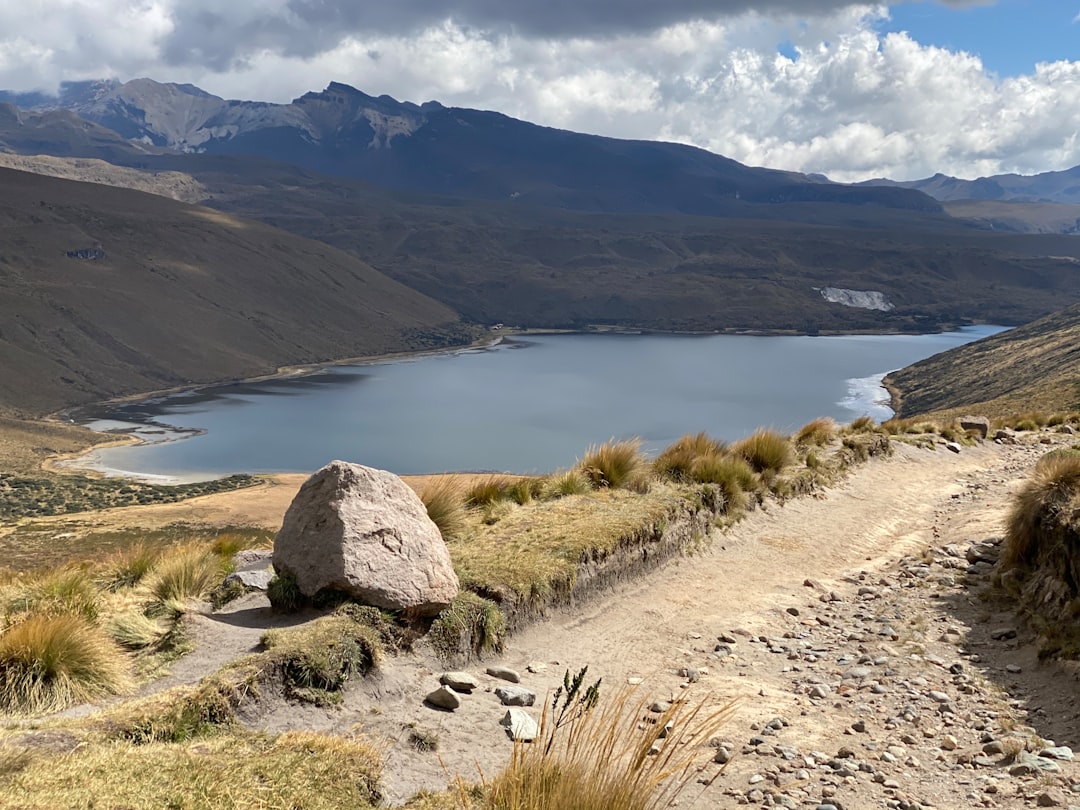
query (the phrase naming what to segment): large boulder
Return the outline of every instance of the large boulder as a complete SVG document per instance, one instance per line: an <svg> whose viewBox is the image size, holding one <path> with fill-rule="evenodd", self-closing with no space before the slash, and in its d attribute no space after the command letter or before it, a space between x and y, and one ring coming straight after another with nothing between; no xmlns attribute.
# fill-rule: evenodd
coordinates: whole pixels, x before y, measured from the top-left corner
<svg viewBox="0 0 1080 810"><path fill-rule="evenodd" d="M986 439L989 433L990 425L990 421L987 417L981 416L966 415L959 418L959 425L963 430L976 432L981 439Z"/></svg>
<svg viewBox="0 0 1080 810"><path fill-rule="evenodd" d="M397 476L388 472L335 460L312 475L300 489L288 509L274 543L273 564L278 574L292 575L304 596L312 597L322 591L339 591L365 604L391 610L405 610L420 615L434 615L447 607L460 589L446 545L418 496Z"/></svg>

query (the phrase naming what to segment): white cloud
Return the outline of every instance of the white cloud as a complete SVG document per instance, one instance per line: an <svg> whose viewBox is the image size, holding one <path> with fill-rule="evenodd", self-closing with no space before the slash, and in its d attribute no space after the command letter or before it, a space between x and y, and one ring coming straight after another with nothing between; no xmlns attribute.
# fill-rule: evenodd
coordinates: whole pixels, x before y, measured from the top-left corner
<svg viewBox="0 0 1080 810"><path fill-rule="evenodd" d="M278 20L300 0L239 0L203 23L215 29L215 38L243 43L229 60L191 65L175 58L176 1L66 0L62 22L36 30L18 5L0 9L0 86L17 89L54 85L60 79L148 75L163 81L189 81L226 97L284 101L337 79L376 95L497 110L541 124L621 137L670 139L695 144L750 164L824 173L844 181L884 175L902 180L942 172L967 177L1010 171L1029 173L1080 165L1080 62L1041 63L1030 75L1000 79L985 69L978 57L920 44L905 34L880 35L875 29L886 8L824 2L835 9L813 15L748 13L726 18L684 20L661 27L606 36L544 37L444 20L415 33L327 35L326 45L312 50L282 47L272 26L250 29L252 8ZM791 60L776 51L778 43L789 42L799 56ZM189 1L184 25L192 26L192 12L206 4ZM110 14L118 21L114 27L91 24Z"/></svg>

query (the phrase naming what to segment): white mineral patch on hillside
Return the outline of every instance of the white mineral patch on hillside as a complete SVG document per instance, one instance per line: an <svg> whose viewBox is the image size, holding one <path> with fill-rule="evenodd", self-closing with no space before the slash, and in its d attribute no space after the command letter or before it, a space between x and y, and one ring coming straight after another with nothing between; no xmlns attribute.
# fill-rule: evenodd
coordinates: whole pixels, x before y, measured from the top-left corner
<svg viewBox="0 0 1080 810"><path fill-rule="evenodd" d="M852 290L840 288L824 287L819 290L823 298L830 302L852 307L883 311L889 311L895 308L881 291Z"/></svg>

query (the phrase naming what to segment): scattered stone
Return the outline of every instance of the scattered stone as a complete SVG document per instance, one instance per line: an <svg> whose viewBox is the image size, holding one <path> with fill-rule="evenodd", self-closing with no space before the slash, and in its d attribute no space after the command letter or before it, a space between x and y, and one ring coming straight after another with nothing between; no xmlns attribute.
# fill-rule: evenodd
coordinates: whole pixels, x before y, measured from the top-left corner
<svg viewBox="0 0 1080 810"><path fill-rule="evenodd" d="M945 448L952 452L957 454L961 453L962 448L957 442L948 441L944 443Z"/></svg>
<svg viewBox="0 0 1080 810"><path fill-rule="evenodd" d="M956 737L950 734L943 735L941 742L941 747L943 750L950 751L956 750L959 746Z"/></svg>
<svg viewBox="0 0 1080 810"><path fill-rule="evenodd" d="M536 700L536 696L535 692L520 686L508 686L504 687L497 687L494 692L504 706L533 706Z"/></svg>
<svg viewBox="0 0 1080 810"><path fill-rule="evenodd" d="M526 668L528 672L536 674L547 672L548 666L545 662L533 661L527 664Z"/></svg>
<svg viewBox="0 0 1080 810"><path fill-rule="evenodd" d="M930 691L927 696L932 700L938 703L948 703L950 700L949 696L945 693L940 691Z"/></svg>
<svg viewBox="0 0 1080 810"><path fill-rule="evenodd" d="M447 686L442 686L437 689L429 693L425 698L426 702L438 708L446 710L453 711L461 706L461 698L456 692Z"/></svg>
<svg viewBox="0 0 1080 810"><path fill-rule="evenodd" d="M506 727L508 736L515 741L532 742L539 732L537 721L522 708L510 708L500 721L500 725Z"/></svg>
<svg viewBox="0 0 1080 810"><path fill-rule="evenodd" d="M728 748L722 746L717 749L712 761L719 764L726 764L732 759L732 753Z"/></svg>
<svg viewBox="0 0 1080 810"><path fill-rule="evenodd" d="M661 714L670 710L672 706L672 703L668 701L655 701L649 705L649 711Z"/></svg>
<svg viewBox="0 0 1080 810"><path fill-rule="evenodd" d="M1042 807L1058 807L1066 804L1066 799L1063 793L1059 790L1051 788L1038 795L1036 802L1037 806Z"/></svg>
<svg viewBox="0 0 1080 810"><path fill-rule="evenodd" d="M492 677L507 681L515 684L521 682L520 674L515 670L502 666L491 666L486 668L486 674Z"/></svg>
<svg viewBox="0 0 1080 810"><path fill-rule="evenodd" d="M1042 749L1038 754L1039 757L1064 761L1074 761L1074 753L1070 747L1064 746L1053 746Z"/></svg>
<svg viewBox="0 0 1080 810"><path fill-rule="evenodd" d="M357 601L388 610L403 610L419 616L435 615L448 607L460 588L446 544L417 494L393 473L335 460L307 479L288 508L274 542L273 565L278 574L292 575L301 593L310 598L324 591L345 593Z"/></svg>
<svg viewBox="0 0 1080 810"><path fill-rule="evenodd" d="M959 418L959 425L962 430L976 432L979 436L979 438L986 439L989 433L990 427L990 421L987 417L967 415Z"/></svg>
<svg viewBox="0 0 1080 810"><path fill-rule="evenodd" d="M786 609L787 613L792 616L797 617L801 614L798 609L794 607L790 607Z"/></svg>
<svg viewBox="0 0 1080 810"><path fill-rule="evenodd" d="M439 679L441 684L449 687L457 693L470 693L480 686L479 680L470 673L462 671L453 671L443 673Z"/></svg>
<svg viewBox="0 0 1080 810"><path fill-rule="evenodd" d="M235 571L224 578L224 585L228 586L236 583L248 589L260 590L265 591L274 575L271 569L268 568L260 570L249 570Z"/></svg>
<svg viewBox="0 0 1080 810"><path fill-rule="evenodd" d="M1060 771L1060 766L1051 759L1034 756L1027 752L1021 752L1017 757L1015 763L1008 769L1011 776L1021 776L1044 772L1052 773Z"/></svg>
<svg viewBox="0 0 1080 810"><path fill-rule="evenodd" d="M830 688L824 684L815 684L809 691L809 697L817 699L823 699L827 697L831 694Z"/></svg>
<svg viewBox="0 0 1080 810"><path fill-rule="evenodd" d="M992 630L990 635L993 640L1004 640L1016 638L1017 632L1015 628L1009 627L1003 627Z"/></svg>
<svg viewBox="0 0 1080 810"><path fill-rule="evenodd" d="M234 554L232 558L232 566L234 571L253 570L260 568L270 568L272 564L273 549L242 549Z"/></svg>
<svg viewBox="0 0 1080 810"><path fill-rule="evenodd" d="M1008 664L1005 669L1009 673L1014 674L1018 674L1022 672L1022 668L1018 665L1012 664Z"/></svg>

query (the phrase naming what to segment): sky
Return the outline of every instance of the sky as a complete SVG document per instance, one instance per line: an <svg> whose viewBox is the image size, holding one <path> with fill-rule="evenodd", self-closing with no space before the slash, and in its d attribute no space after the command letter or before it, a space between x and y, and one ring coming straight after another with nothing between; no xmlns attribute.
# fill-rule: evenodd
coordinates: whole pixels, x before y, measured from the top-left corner
<svg viewBox="0 0 1080 810"><path fill-rule="evenodd" d="M839 182L881 177L912 180L939 172L967 178L1010 172L1029 174L1080 165L1080 0L912 0L872 4L833 0L276 0L28 0L0 3L0 89L53 91L61 81L106 78L189 82L222 97L284 102L338 80L374 95L389 94L397 99L496 110L534 123L615 137L670 140L696 145L749 164L824 174Z"/></svg>

